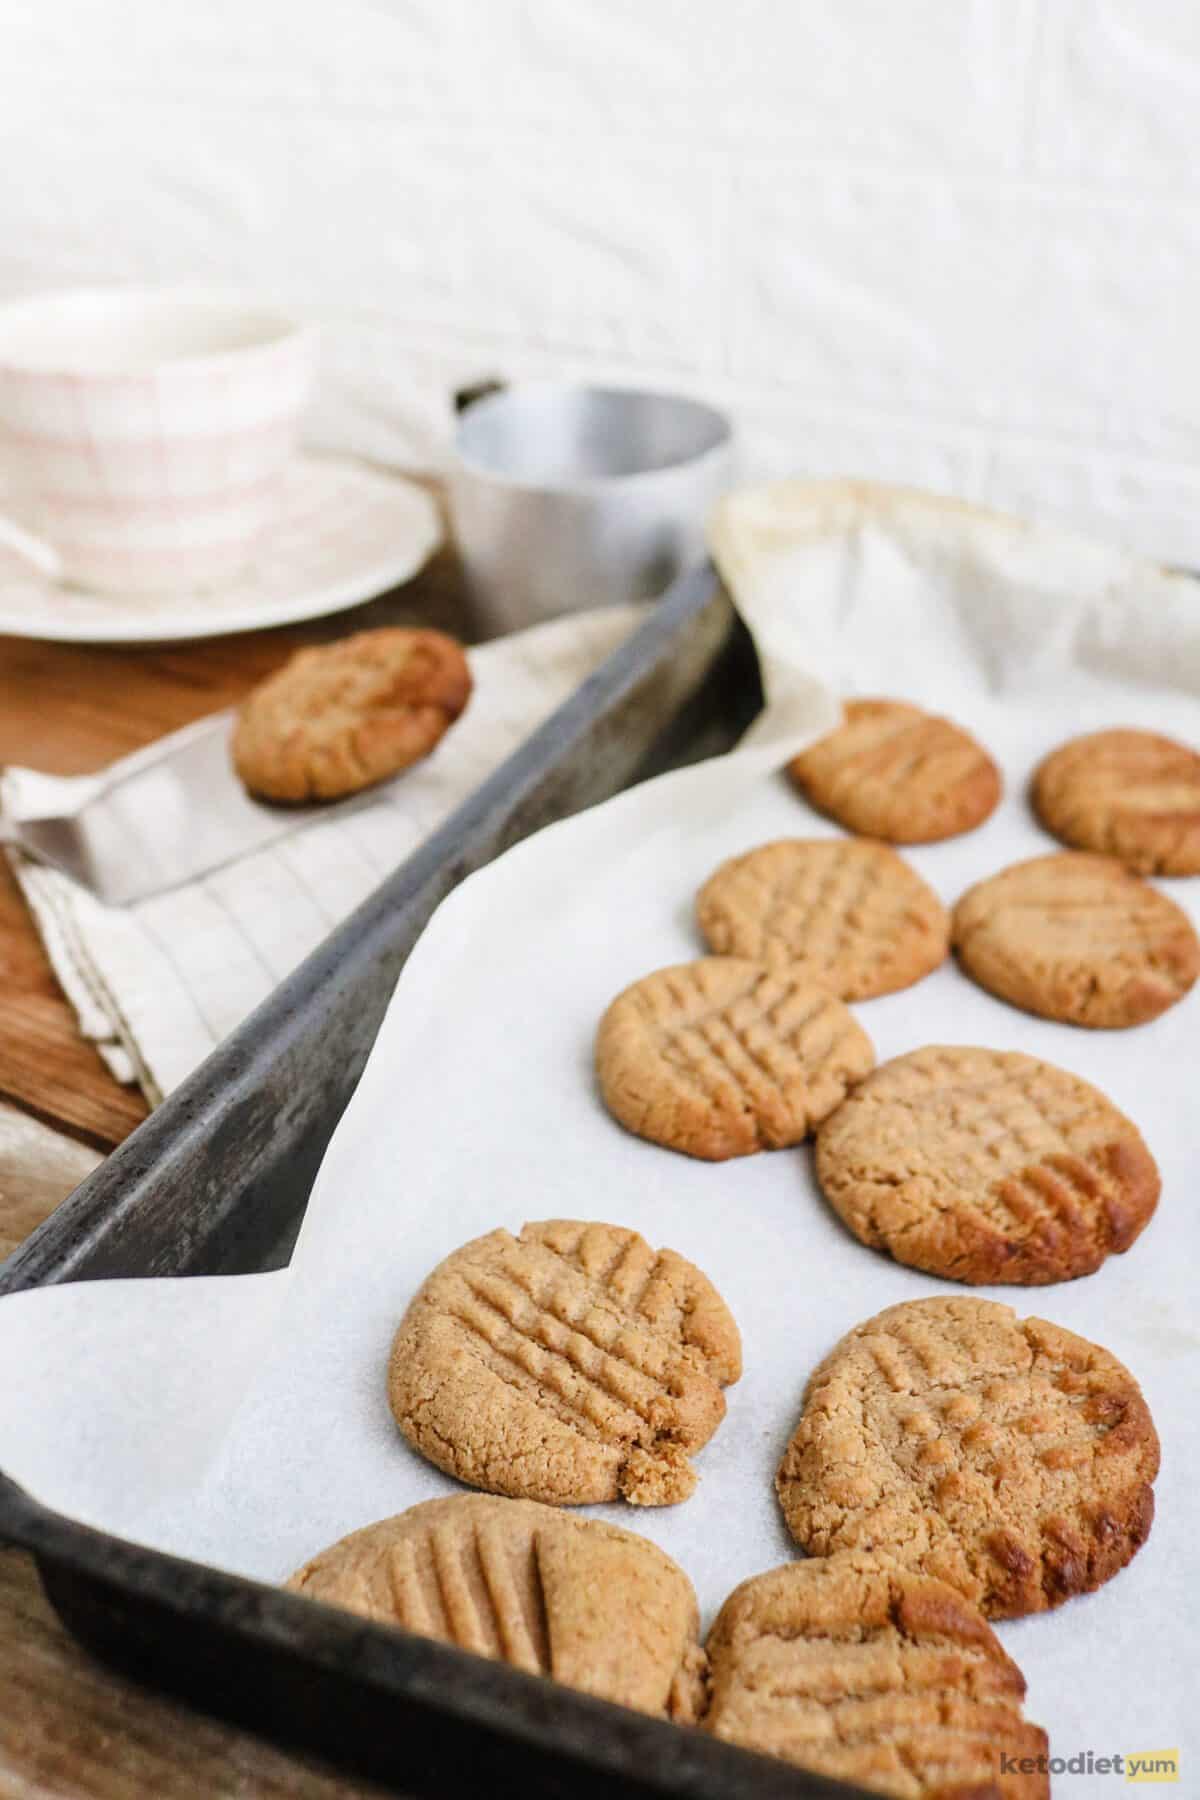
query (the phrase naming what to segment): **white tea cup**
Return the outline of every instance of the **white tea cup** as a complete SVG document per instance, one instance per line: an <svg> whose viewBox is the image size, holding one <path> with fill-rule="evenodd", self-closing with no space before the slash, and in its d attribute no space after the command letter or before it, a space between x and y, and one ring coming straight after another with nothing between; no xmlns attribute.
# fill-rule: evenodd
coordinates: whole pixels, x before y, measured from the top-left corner
<svg viewBox="0 0 1200 1800"><path fill-rule="evenodd" d="M209 589L236 575L251 561L271 518L315 373L315 329L265 305L202 290L73 289L0 306L0 541L55 579L106 592L157 593Z"/></svg>

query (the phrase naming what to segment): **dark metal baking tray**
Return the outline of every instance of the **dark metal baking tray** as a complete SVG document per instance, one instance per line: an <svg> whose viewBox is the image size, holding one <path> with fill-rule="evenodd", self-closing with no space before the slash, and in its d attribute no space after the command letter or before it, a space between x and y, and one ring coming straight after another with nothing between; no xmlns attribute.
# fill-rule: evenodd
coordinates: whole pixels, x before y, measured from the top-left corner
<svg viewBox="0 0 1200 1800"><path fill-rule="evenodd" d="M77 1278L203 1274L261 1269L284 1260L323 1150L359 1076L400 968L437 903L465 876L531 832L649 775L731 746L762 704L756 662L748 637L707 566L679 580L627 642L64 1203L0 1270L0 1294ZM50 1599L69 1628L105 1661L202 1708L410 1796L628 1796L630 1800L819 1800L853 1790L422 1638L376 1627L279 1590L126 1543L49 1511L0 1474L0 1540L32 1552Z"/></svg>
<svg viewBox="0 0 1200 1800"><path fill-rule="evenodd" d="M0 1294L67 1279L245 1272L284 1262L322 1153L361 1073L400 969L437 904L465 877L538 828L607 797L647 774L729 746L762 704L753 647L709 565L680 578L626 642L409 858L0 1266Z"/></svg>

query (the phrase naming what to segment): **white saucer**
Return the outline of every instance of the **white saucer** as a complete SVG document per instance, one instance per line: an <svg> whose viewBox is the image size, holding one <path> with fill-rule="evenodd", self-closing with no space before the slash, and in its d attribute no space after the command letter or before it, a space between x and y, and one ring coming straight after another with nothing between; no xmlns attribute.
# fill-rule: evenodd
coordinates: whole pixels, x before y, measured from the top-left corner
<svg viewBox="0 0 1200 1800"><path fill-rule="evenodd" d="M443 535L438 509L430 493L412 482L344 458L302 453L286 476L278 517L272 522L260 562L232 584L213 592L146 596L104 595L54 583L12 552L0 547L0 633L53 641L128 643L198 638L274 626L322 616L360 604L413 577L438 547Z"/></svg>

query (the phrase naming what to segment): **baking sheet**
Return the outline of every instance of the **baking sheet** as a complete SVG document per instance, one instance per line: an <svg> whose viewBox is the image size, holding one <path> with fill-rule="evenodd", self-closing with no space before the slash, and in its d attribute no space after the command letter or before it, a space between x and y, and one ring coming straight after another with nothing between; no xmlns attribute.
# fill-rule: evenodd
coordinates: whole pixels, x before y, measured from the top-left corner
<svg viewBox="0 0 1200 1800"><path fill-rule="evenodd" d="M49 1503L147 1542L272 1580L345 1531L455 1486L409 1451L390 1422L383 1383L389 1341L409 1296L440 1256L485 1229L556 1215L613 1221L687 1254L715 1279L743 1328L746 1370L723 1426L699 1458L700 1488L682 1507L593 1509L655 1539L689 1571L707 1620L735 1583L792 1555L771 1480L813 1365L849 1327L896 1300L959 1291L857 1245L822 1203L806 1148L709 1166L628 1137L607 1117L591 1082L591 1035L607 1000L637 975L702 951L691 915L695 889L720 859L776 836L831 834L777 772L789 752L828 723L834 692L888 692L939 706L971 725L1004 766L1008 792L999 813L975 834L905 853L948 903L980 876L1052 846L1028 813L1024 784L1039 756L1070 733L1115 723L1148 725L1200 743L1200 591L1116 552L895 490L813 483L735 496L718 515L714 546L763 653L769 708L741 752L658 780L538 834L462 885L440 908L407 965L365 1074L328 1151L289 1273L208 1281L92 1284L13 1296L0 1305L0 1465ZM1055 1613L1000 1627L1030 1681L1028 1714L1050 1729L1054 1754L1104 1756L1179 1745L1188 1770L1199 1646L1193 1495L1200 1468L1196 1400L1200 1353L1194 1280L1200 1236L1194 1192L1200 992L1147 1027L1093 1034L1025 1016L982 993L949 964L911 990L855 1007L882 1059L928 1042L976 1043L1037 1053L1094 1081L1138 1121L1163 1171L1158 1216L1129 1254L1082 1281L1039 1290L976 1289L1105 1343L1141 1380L1164 1442L1157 1521L1147 1547L1115 1582ZM1200 924L1200 879L1164 884ZM1075 1776L1071 1794L1102 1793L1114 1778Z"/></svg>

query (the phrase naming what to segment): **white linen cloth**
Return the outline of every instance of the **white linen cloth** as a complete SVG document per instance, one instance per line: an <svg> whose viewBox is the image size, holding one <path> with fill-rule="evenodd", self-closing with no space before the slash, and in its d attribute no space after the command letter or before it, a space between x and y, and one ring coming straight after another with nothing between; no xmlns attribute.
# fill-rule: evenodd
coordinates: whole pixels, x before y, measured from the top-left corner
<svg viewBox="0 0 1200 1800"><path fill-rule="evenodd" d="M294 967L442 822L633 630L644 610L631 605L577 614L468 651L475 687L467 710L428 758L383 787L371 803L325 819L192 883L123 908L106 906L66 877L17 852L8 853L58 979L75 1009L83 1035L94 1042L118 1081L137 1082L153 1105L178 1084ZM10 766L0 778L0 808L25 813L79 803L78 785Z"/></svg>

